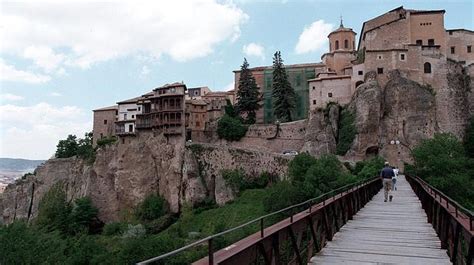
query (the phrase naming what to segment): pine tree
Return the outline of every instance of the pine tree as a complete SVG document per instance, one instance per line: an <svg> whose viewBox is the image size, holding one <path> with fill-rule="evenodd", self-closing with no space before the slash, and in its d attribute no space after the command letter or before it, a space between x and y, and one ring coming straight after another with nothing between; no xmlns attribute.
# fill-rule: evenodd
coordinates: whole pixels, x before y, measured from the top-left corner
<svg viewBox="0 0 474 265"><path fill-rule="evenodd" d="M292 121L292 114L291 114L295 107L295 101L296 97L295 92L290 83L281 58L280 50L274 54L273 63L273 83L272 96L274 100L274 113L277 119L284 122L287 121Z"/></svg>
<svg viewBox="0 0 474 265"><path fill-rule="evenodd" d="M245 114L246 116L245 123L250 124L255 123L256 117L256 112L259 108L259 91L254 77L249 69L249 65L245 57L241 69L239 83L237 94L237 103L236 108L239 115Z"/></svg>

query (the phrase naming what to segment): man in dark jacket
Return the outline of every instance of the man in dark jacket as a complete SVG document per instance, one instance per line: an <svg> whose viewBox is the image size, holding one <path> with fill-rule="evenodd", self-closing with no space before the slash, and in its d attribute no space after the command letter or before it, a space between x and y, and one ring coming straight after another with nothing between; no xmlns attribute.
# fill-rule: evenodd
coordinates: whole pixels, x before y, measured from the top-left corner
<svg viewBox="0 0 474 265"><path fill-rule="evenodd" d="M392 177L396 176L395 175L393 169L390 167L388 162L385 162L384 168L381 170L380 177L382 178L384 191L384 202L388 202L387 201L388 196L391 202L393 197L390 193L392 188Z"/></svg>

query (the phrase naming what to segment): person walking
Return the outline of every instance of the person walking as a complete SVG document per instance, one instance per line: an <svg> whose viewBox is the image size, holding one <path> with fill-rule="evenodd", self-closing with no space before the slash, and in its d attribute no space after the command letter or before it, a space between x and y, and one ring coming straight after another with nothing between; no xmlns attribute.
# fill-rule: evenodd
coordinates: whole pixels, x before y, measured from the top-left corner
<svg viewBox="0 0 474 265"><path fill-rule="evenodd" d="M395 175L393 169L390 167L388 162L384 162L384 168L382 169L380 173L380 177L381 177L383 182L384 196L384 202L387 202L387 197L391 203L393 196L391 193L392 185L392 179Z"/></svg>
<svg viewBox="0 0 474 265"><path fill-rule="evenodd" d="M394 167L396 168L393 168L394 173L394 177L392 179L392 190L396 191L397 189L396 184L399 172L399 171L398 167Z"/></svg>

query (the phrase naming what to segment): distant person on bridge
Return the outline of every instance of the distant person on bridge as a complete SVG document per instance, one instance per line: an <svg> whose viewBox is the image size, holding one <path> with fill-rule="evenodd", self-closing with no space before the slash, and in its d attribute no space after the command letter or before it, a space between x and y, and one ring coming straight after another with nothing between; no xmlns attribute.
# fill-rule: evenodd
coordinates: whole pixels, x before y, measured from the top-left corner
<svg viewBox="0 0 474 265"><path fill-rule="evenodd" d="M388 162L385 162L384 167L381 171L380 176L381 177L383 181L384 195L384 202L388 202L387 201L388 196L391 202L393 197L390 193L392 188L392 178L395 176L394 171L391 167L390 167Z"/></svg>
<svg viewBox="0 0 474 265"><path fill-rule="evenodd" d="M399 171L398 167L394 167L393 169L394 173L394 177L392 179L392 183L393 181L392 186L393 184L392 189L393 190L397 191L395 190L397 190L396 184L399 172Z"/></svg>

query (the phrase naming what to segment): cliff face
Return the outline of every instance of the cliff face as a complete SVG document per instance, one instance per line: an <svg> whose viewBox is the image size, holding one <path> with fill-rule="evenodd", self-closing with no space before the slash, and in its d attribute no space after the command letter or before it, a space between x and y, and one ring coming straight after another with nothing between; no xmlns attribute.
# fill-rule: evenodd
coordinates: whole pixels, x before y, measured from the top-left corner
<svg viewBox="0 0 474 265"><path fill-rule="evenodd" d="M168 201L173 212L178 212L183 203L197 204L207 198L215 199L219 205L232 200L234 195L226 185L221 173L223 169L234 169L241 168L250 176L257 176L264 171L280 175L286 173L287 158L263 152L249 151L233 148L215 148L210 145L200 146L199 151L185 146L184 140L180 137L166 139L165 136L141 133L138 137L130 138L126 144L121 143L99 150L94 165L89 165L79 158L50 159L36 170L36 175L8 187L4 193L0 195L0 222L9 223L17 219L31 220L37 216L39 202L46 192L56 183L61 182L69 201L86 196L91 198L95 206L99 208L99 218L105 222L117 221L130 215L136 205L142 201L149 194L158 193Z"/></svg>

